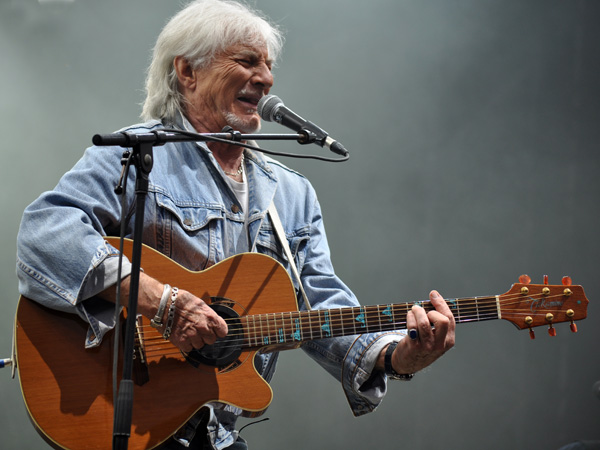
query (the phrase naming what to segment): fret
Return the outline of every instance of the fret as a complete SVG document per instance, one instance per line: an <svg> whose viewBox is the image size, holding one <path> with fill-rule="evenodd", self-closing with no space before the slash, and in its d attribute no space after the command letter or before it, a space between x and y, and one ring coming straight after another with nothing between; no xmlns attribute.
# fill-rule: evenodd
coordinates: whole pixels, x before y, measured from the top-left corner
<svg viewBox="0 0 600 450"><path fill-rule="evenodd" d="M354 318L356 322L355 326L355 330L357 326L358 328L358 332L362 332L366 331L367 324L366 323L366 311L364 306L360 306L353 309L355 314Z"/></svg>
<svg viewBox="0 0 600 450"><path fill-rule="evenodd" d="M356 334L354 326L354 312L353 314L354 309L350 307L341 309L342 313L341 314L342 318L341 320L345 335L349 335Z"/></svg>
<svg viewBox="0 0 600 450"><path fill-rule="evenodd" d="M331 330L332 336L343 336L342 327L342 312L341 308L338 308L330 310Z"/></svg>
<svg viewBox="0 0 600 450"><path fill-rule="evenodd" d="M260 322L261 334L260 345L268 345L271 343L270 336L269 318L268 314L265 314L260 316L259 321Z"/></svg>
<svg viewBox="0 0 600 450"><path fill-rule="evenodd" d="M252 324L254 336L254 344L255 346L259 346L260 344L259 338L260 338L259 334L257 331L256 320L256 316L253 316L253 324Z"/></svg>
<svg viewBox="0 0 600 450"><path fill-rule="evenodd" d="M260 329L260 342L258 338L257 341L257 346L260 345L268 345L268 336L265 336L265 334L263 326L263 323L262 316L259 321ZM265 339L266 337L267 341L265 343Z"/></svg>
<svg viewBox="0 0 600 450"><path fill-rule="evenodd" d="M362 332L366 331L367 327L367 313L364 306L360 306L357 308L355 308L355 312L359 313L354 316L354 320L356 320L356 325L361 332Z"/></svg>
<svg viewBox="0 0 600 450"><path fill-rule="evenodd" d="M366 326L365 331L368 332L376 332L380 330L377 325L377 321L378 315L376 309L378 307L374 306L366 306L365 309Z"/></svg>
<svg viewBox="0 0 600 450"><path fill-rule="evenodd" d="M481 320L483 319L481 318L486 316L486 306L485 301L484 299L480 299L476 297L475 300L477 304L478 310L477 320L479 321Z"/></svg>
<svg viewBox="0 0 600 450"><path fill-rule="evenodd" d="M311 333L314 339L319 339L323 337L323 330L320 328L322 323L320 315L320 310L311 310L309 313L311 324Z"/></svg>
<svg viewBox="0 0 600 450"><path fill-rule="evenodd" d="M446 299L446 302L456 320L460 320L459 304L456 299Z"/></svg>
<svg viewBox="0 0 600 450"><path fill-rule="evenodd" d="M310 333L310 340L313 340L314 338L313 333L313 329L311 316L310 311L306 311L308 312L303 312L302 315L306 318L308 318L308 329ZM303 328L304 330L304 325Z"/></svg>
<svg viewBox="0 0 600 450"><path fill-rule="evenodd" d="M382 331L383 330L382 325L382 315L380 305L377 305L377 315L378 327L378 331Z"/></svg>
<svg viewBox="0 0 600 450"><path fill-rule="evenodd" d="M456 310L456 316L455 316L460 322L461 315L460 306L460 302L455 300Z"/></svg>
<svg viewBox="0 0 600 450"><path fill-rule="evenodd" d="M373 332L377 332L381 331L381 323L379 309L379 305L372 305L366 307L367 315L367 331L371 333Z"/></svg>
<svg viewBox="0 0 600 450"><path fill-rule="evenodd" d="M252 340L252 335L251 322L252 318L250 317L246 317L246 324L244 332L244 340L247 341L247 345L250 347L253 345Z"/></svg>
<svg viewBox="0 0 600 450"><path fill-rule="evenodd" d="M407 317L409 311L412 309L413 305L409 303L403 303L399 305L400 313L396 316L395 321L396 329L406 329L406 315Z"/></svg>
<svg viewBox="0 0 600 450"><path fill-rule="evenodd" d="M478 320L479 313L478 311L477 298L467 298L461 300L461 308L462 306L460 321L463 322L468 322Z"/></svg>
<svg viewBox="0 0 600 450"><path fill-rule="evenodd" d="M479 320L484 321L482 320L486 320L499 319L497 305L497 301L495 297L482 297L477 299L480 306L479 310L480 310Z"/></svg>
<svg viewBox="0 0 600 450"><path fill-rule="evenodd" d="M286 335L286 342L293 342L295 339L295 323L293 319L293 312L289 311L291 312L286 313L285 327Z"/></svg>
<svg viewBox="0 0 600 450"><path fill-rule="evenodd" d="M277 342L280 343L284 343L286 342L285 331L284 313L280 313L281 318L281 322L279 327L277 329Z"/></svg>
<svg viewBox="0 0 600 450"><path fill-rule="evenodd" d="M300 318L298 313L296 313L290 312L290 321L292 328L292 332L290 335L292 341L299 341L303 340L303 335L300 324Z"/></svg>
<svg viewBox="0 0 600 450"><path fill-rule="evenodd" d="M322 314L322 320L320 321L321 337L323 338L332 336L331 332L330 315L329 310L318 310L320 314L321 316Z"/></svg>
<svg viewBox="0 0 600 450"><path fill-rule="evenodd" d="M277 316L274 312L272 315L271 313L271 330L270 339L272 344L276 344L278 341L278 329L279 327L277 321Z"/></svg>
<svg viewBox="0 0 600 450"><path fill-rule="evenodd" d="M270 321L271 315L267 313L266 318L266 324L267 330L266 337L262 339L264 343L266 340L266 345L269 345L273 343L273 333L271 325L271 319Z"/></svg>
<svg viewBox="0 0 600 450"><path fill-rule="evenodd" d="M319 339L322 337L320 327L321 322L319 312L319 310L312 310L307 314L309 314L311 325L311 332L314 340L315 339Z"/></svg>
<svg viewBox="0 0 600 450"><path fill-rule="evenodd" d="M280 334L279 329L280 331L281 327L278 320L279 318L279 314L273 312L272 317L273 334L271 338L271 343L276 344L280 342Z"/></svg>
<svg viewBox="0 0 600 450"><path fill-rule="evenodd" d="M243 340L247 341L249 347L250 345L250 348L253 344L252 339L253 341L252 332L252 327L251 322L253 319L253 317L247 317L246 320L245 339Z"/></svg>
<svg viewBox="0 0 600 450"><path fill-rule="evenodd" d="M329 328L331 335L329 336L333 337L337 337L336 330L336 319L335 317L336 313L336 309L329 309L328 315L329 317Z"/></svg>
<svg viewBox="0 0 600 450"><path fill-rule="evenodd" d="M251 347L250 335L249 326L249 317L248 316L240 318L240 320L243 336L243 341L242 346L247 347ZM245 325L244 323L245 320Z"/></svg>
<svg viewBox="0 0 600 450"><path fill-rule="evenodd" d="M380 318L379 316L380 326L382 331L390 329L390 325L395 323L394 309L392 304L386 304L384 310L380 312Z"/></svg>

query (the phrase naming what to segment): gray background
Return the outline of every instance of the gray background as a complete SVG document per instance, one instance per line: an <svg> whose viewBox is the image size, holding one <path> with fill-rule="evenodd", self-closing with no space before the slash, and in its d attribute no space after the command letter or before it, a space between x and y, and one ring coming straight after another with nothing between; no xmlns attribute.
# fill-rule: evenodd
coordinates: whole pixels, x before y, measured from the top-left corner
<svg viewBox="0 0 600 450"><path fill-rule="evenodd" d="M600 111L600 2L592 0L413 0L327 1L257 0L256 5L287 31L286 49L277 69L275 92L291 108L325 128L351 151L351 161L341 164L284 159L311 179L321 198L336 270L365 304L422 300L433 287L449 297L501 294L524 272L540 283L545 273L557 285L564 274L585 287L591 305L576 335L563 323L553 339L540 327L535 341L503 320L458 326L456 348L409 383L395 383L376 413L354 419L339 385L300 351L284 353L274 383L275 399L267 414L272 420L246 428L244 434L254 449L349 448L554 449L578 439L600 439L600 401L591 388L600 377L599 330L598 222ZM9 357L13 319L18 296L14 266L15 240L22 209L74 164L95 133L107 133L138 120L145 71L153 42L166 19L180 8L178 0L78 0L62 4L24 0L0 0L0 119L1 283L4 305L1 320L0 353ZM16 380L6 370L0 373L0 434L3 448L47 448L29 424ZM324 153L320 148L286 143L280 149ZM264 131L287 132L271 123Z"/></svg>

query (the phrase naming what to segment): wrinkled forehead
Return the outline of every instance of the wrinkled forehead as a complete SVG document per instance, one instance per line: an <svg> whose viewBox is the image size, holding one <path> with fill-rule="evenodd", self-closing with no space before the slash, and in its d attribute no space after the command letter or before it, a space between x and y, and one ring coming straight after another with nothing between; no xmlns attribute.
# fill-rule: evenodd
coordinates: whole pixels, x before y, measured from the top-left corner
<svg viewBox="0 0 600 450"><path fill-rule="evenodd" d="M263 61L270 67L274 62L273 58L271 58L269 50L265 42L249 43L244 42L233 44L227 47L222 51L218 52L215 56L231 56L249 59L256 62Z"/></svg>

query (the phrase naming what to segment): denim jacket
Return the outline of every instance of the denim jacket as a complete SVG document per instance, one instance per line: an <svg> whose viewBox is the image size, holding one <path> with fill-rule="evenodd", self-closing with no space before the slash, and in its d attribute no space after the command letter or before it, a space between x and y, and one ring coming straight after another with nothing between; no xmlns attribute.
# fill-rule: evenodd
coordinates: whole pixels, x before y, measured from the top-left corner
<svg viewBox="0 0 600 450"><path fill-rule="evenodd" d="M20 293L51 308L76 313L90 324L85 346L99 346L104 334L114 326L113 306L92 297L117 282L117 250L106 243L103 236L119 235L121 200L114 192L121 170L121 159L124 149L119 147L91 147L69 172L64 175L54 190L43 194L25 210L18 237L17 270ZM229 256L227 249L233 247L228 236L238 234L244 225L244 213L235 196L224 180L223 173L211 152L203 143L169 143L154 149L154 163L149 179L149 191L145 207L143 242L191 270L203 270ZM306 178L278 162L259 153L245 150L246 172L249 188L248 232L251 249L275 258L289 271L289 265L266 212L272 200L278 212L307 296L313 308L338 308L358 305L355 296L334 273L320 208L315 192ZM374 410L386 392L385 375L371 373L378 354L389 341L401 339L402 333L381 333L311 341L303 345L303 349L341 383L353 413L357 416ZM268 382L274 373L277 353L259 354L256 366ZM219 447L229 445L235 438L235 421L214 431L213 441ZM123 129L128 132L143 133L164 127L157 120ZM127 205L133 205L135 170L131 170L128 181ZM130 208L126 236L132 238L135 210ZM131 264L124 262L123 273L129 274Z"/></svg>

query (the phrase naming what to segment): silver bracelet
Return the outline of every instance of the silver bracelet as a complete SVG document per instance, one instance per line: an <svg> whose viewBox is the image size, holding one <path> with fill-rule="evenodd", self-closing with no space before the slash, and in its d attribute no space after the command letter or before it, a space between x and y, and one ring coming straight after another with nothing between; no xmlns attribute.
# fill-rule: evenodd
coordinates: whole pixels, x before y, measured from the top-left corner
<svg viewBox="0 0 600 450"><path fill-rule="evenodd" d="M172 330L175 312L175 306L178 294L178 288L174 287L171 290L171 303L169 307L168 315L163 336L164 340L169 340Z"/></svg>
<svg viewBox="0 0 600 450"><path fill-rule="evenodd" d="M151 327L158 328L163 326L162 320L164 313L166 307L167 301L171 295L171 286L165 283L162 296L159 305L157 312L154 318L150 320Z"/></svg>

